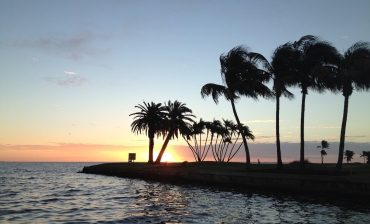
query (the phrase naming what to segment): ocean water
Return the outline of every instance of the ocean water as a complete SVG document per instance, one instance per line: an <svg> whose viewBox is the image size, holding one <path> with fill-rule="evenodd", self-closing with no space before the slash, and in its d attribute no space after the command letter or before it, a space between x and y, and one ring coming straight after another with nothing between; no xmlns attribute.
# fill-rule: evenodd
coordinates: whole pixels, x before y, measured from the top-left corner
<svg viewBox="0 0 370 224"><path fill-rule="evenodd" d="M211 188L204 188L166 184L157 182L78 173L82 168L97 163L0 163L0 223L223 223L366 223L370 223L370 206L366 202L342 200L338 194L338 200L331 200L306 196L291 196L278 194L255 192L243 193L222 191Z"/></svg>

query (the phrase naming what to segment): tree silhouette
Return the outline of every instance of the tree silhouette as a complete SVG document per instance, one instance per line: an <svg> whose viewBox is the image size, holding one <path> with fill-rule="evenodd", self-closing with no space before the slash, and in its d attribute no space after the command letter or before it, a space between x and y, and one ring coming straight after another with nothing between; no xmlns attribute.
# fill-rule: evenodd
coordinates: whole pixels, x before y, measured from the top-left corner
<svg viewBox="0 0 370 224"><path fill-rule="evenodd" d="M326 89L324 84L321 78L321 76L326 74L321 72L318 68L313 74L312 70L317 67L325 66L334 64L337 62L338 54L336 50L332 45L327 42L321 40L315 36L308 35L301 38L301 39L293 43L292 45L294 49L291 64L291 70L295 75L296 80L294 85L301 88L302 97L301 110L301 114L300 141L301 139L300 148L300 169L303 170L305 169L304 154L305 156L304 145L304 125L305 105L306 97L309 89L315 91L319 93L323 93Z"/></svg>
<svg viewBox="0 0 370 224"><path fill-rule="evenodd" d="M344 159L348 160L347 161L348 164L351 160L352 160L355 153L353 151L347 150L344 152Z"/></svg>
<svg viewBox="0 0 370 224"><path fill-rule="evenodd" d="M215 160L216 160L216 158L214 152L213 141L215 133L217 135L219 131L220 130L222 125L220 121L215 119L214 118L212 122L206 122L207 136L207 140L208 138L208 134L211 133L211 137L210 142L208 146L207 150L205 154L208 154L210 148L211 148L212 154ZM204 149L205 151L206 144L204 145Z"/></svg>
<svg viewBox="0 0 370 224"><path fill-rule="evenodd" d="M163 145L157 158L155 163L160 163L165 150L168 144L169 140L176 137L177 139L179 134L185 134L190 133L190 128L189 130L190 122L194 122L191 117L196 117L190 113L193 111L184 104L176 100L173 103L169 100L167 104L165 102L166 119L164 122L164 127L166 131L167 135Z"/></svg>
<svg viewBox="0 0 370 224"><path fill-rule="evenodd" d="M277 157L277 170L283 169L282 156L281 158L280 135L280 121L279 117L280 109L280 97L283 96L289 99L293 99L294 95L289 91L287 90L287 86L292 83L292 78L293 80L290 64L292 60L291 58L293 55L293 47L291 43L287 43L276 48L272 55L271 63L262 55L258 53L253 52L249 54L251 56L252 60L256 60L257 62L261 63L264 71L265 72L270 75L273 80L273 90L276 101L276 135Z"/></svg>
<svg viewBox="0 0 370 224"><path fill-rule="evenodd" d="M362 91L368 91L370 88L370 44L367 42L358 42L353 45L341 56L341 60L338 64L337 69L335 69L336 74L336 78L337 90L341 91L344 98L344 106L342 123L340 137L340 141L338 159L336 167L336 170L339 171L342 169L342 165L344 152L345 136L347 119L348 111L348 106L349 98L352 94L353 90Z"/></svg>
<svg viewBox="0 0 370 224"><path fill-rule="evenodd" d="M317 146L317 148L322 148L321 153L322 163L323 165L323 160L324 156L328 155L327 154L325 150L325 149L329 149L329 145L330 145L327 141L323 140L321 142L321 146Z"/></svg>
<svg viewBox="0 0 370 224"><path fill-rule="evenodd" d="M204 85L201 90L201 94L202 98L211 95L217 105L219 96L223 95L227 101L230 101L232 108L238 127L241 132L246 155L246 169L248 172L251 168L249 150L245 134L242 132L242 126L235 108L235 101L241 97L239 96L246 96L257 100L259 96L272 97L272 93L264 83L268 81L270 77L268 75L257 72L257 67L253 61L249 58L247 49L243 46L237 46L229 51L228 54L220 56L221 74L224 85L213 84L211 83Z"/></svg>
<svg viewBox="0 0 370 224"><path fill-rule="evenodd" d="M239 137L241 133L238 129L237 131L237 137L233 144L233 145L229 153L228 157L227 162L231 161L231 160L236 154L239 150L242 145L243 144L239 144L239 146L235 152L233 151L234 147L238 141ZM245 124L240 124L242 125L242 129L243 133L249 141L250 140L254 140L255 138L255 137L252 132L253 131L250 131L249 127L244 125Z"/></svg>
<svg viewBox="0 0 370 224"><path fill-rule="evenodd" d="M207 133L206 140L204 144L204 147L202 147L202 136L204 133L204 128L205 130L208 122L204 121L201 117L199 121L200 122L194 122L190 127L190 133L184 133L183 136L184 140L186 141L194 156L195 160L195 161L199 162L204 161L205 157L206 157L208 152L206 150L207 140L209 132L207 128ZM191 144L191 139L193 139L193 141L194 145ZM199 142L198 144L197 136L199 136Z"/></svg>
<svg viewBox="0 0 370 224"><path fill-rule="evenodd" d="M165 109L161 103L156 104L153 102L147 104L144 100L143 105L140 104L134 107L140 109L140 112L133 113L128 116L134 116L134 120L131 125L132 132L136 132L138 134L143 131L148 136L149 140L149 158L148 163L153 163L154 136L156 134L160 135L163 127L163 123L166 116Z"/></svg>
<svg viewBox="0 0 370 224"><path fill-rule="evenodd" d="M370 151L364 151L360 154L361 155L359 156L364 158L364 164L365 162L365 158L367 160L367 164L370 164L370 159L369 161L370 157Z"/></svg>

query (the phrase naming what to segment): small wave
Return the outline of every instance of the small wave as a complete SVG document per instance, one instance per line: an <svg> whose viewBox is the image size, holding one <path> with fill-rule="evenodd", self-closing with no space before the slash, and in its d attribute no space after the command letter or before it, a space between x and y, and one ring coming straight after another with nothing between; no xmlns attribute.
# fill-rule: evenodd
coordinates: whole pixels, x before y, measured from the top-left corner
<svg viewBox="0 0 370 224"><path fill-rule="evenodd" d="M70 192L78 192L83 190L74 189L71 189L67 191Z"/></svg>
<svg viewBox="0 0 370 224"><path fill-rule="evenodd" d="M52 202L60 200L59 198L49 198L51 199L45 199L41 201L43 202Z"/></svg>

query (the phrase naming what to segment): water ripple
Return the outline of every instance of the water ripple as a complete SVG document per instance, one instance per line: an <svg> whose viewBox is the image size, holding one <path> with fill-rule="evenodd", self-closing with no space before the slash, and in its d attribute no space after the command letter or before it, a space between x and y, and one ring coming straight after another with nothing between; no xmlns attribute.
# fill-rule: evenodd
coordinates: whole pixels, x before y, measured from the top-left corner
<svg viewBox="0 0 370 224"><path fill-rule="evenodd" d="M44 223L48 222L57 223L199 223L340 223L370 223L370 205L356 202L329 201L325 199L306 197L294 197L286 195L250 192L245 193L221 191L217 189L186 186L179 186L155 182L77 173L85 166L91 165L84 163L0 163L0 222L23 223Z"/></svg>

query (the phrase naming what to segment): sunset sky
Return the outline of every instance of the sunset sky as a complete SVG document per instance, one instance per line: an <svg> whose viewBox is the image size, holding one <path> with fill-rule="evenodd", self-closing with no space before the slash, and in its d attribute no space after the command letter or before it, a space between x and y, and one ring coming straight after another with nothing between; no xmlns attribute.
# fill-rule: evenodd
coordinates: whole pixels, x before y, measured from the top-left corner
<svg viewBox="0 0 370 224"><path fill-rule="evenodd" d="M130 127L132 120L129 114L139 111L134 107L144 101L160 103L177 100L186 104L196 117L208 121L226 119L235 120L229 102L222 98L217 106L211 98L201 99L200 90L205 83L221 83L219 56L236 46L243 44L269 58L276 47L289 41L295 41L305 35L316 35L332 43L342 53L357 41L370 41L370 0L345 1L337 0L288 1L284 0L234 1L189 0L183 1L120 1L68 0L64 1L34 0L1 0L0 5L0 161L80 161L93 162L127 161L128 152L136 152L138 161L147 161L148 136L133 134ZM327 93L320 95L309 91L306 101L305 134L306 157L314 162L320 162L320 151L317 147L323 139L331 144L324 162L336 162L338 154L340 129L342 118L344 97L340 94ZM257 102L243 97L236 105L241 121L251 129L256 137L255 142L249 142L252 162L276 162L275 129L275 101L261 99ZM370 151L370 92L356 92L350 97L345 149L355 151L354 162L363 162L359 155L363 150ZM292 88L296 98L292 101L281 99L281 136L283 162L289 162L299 158L299 138L301 95L299 88ZM170 141L164 161L194 161L189 149L183 139ZM159 152L163 142L161 137L155 140L155 152ZM234 161L245 161L245 150L241 150Z"/></svg>

